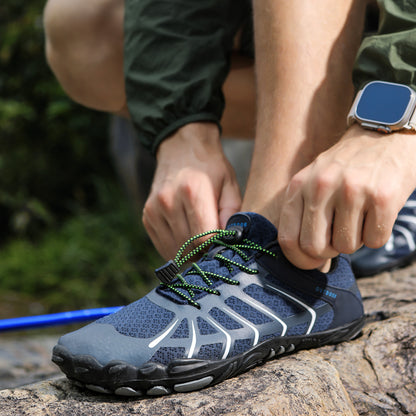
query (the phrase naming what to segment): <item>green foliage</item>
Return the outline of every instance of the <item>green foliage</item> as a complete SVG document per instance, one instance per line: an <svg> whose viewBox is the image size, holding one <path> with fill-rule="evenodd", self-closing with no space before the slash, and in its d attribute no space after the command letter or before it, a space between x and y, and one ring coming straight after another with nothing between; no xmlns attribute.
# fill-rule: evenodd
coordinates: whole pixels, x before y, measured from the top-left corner
<svg viewBox="0 0 416 416"><path fill-rule="evenodd" d="M45 233L42 239L36 243L23 239L18 239L6 245L0 253L0 290L12 291L30 295L36 294L38 300L49 312L96 306L107 306L128 303L144 295L157 282L152 270L160 264L160 260L140 226L118 186L99 183L100 209L94 213L84 212L67 220L60 229L51 229Z"/></svg>
<svg viewBox="0 0 416 416"><path fill-rule="evenodd" d="M18 293L39 301L47 311L61 311L66 309L125 303L136 299L155 284L153 269L160 261L136 218L131 212L123 194L118 187L109 154L107 116L86 109L72 102L62 90L48 67L45 59L42 20L44 0L1 0L0 5L0 291Z"/></svg>
<svg viewBox="0 0 416 416"><path fill-rule="evenodd" d="M114 176L108 153L107 136L107 116L85 109L71 101L62 90L47 65L44 52L44 35L42 25L43 0L22 1L18 0L4 0L0 5L0 216L3 220L0 226L0 242L13 234L35 236L53 222L64 218L76 206L93 206L96 200L91 181L93 175L108 178Z"/></svg>

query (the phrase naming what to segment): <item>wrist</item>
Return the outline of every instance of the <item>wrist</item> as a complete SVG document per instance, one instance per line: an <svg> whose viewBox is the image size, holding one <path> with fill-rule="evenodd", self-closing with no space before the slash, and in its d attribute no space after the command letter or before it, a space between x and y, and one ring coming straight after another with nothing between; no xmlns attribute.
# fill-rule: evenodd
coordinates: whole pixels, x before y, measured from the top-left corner
<svg viewBox="0 0 416 416"><path fill-rule="evenodd" d="M413 142L416 143L416 131L403 129L389 133L381 132L376 130L368 129L356 123L347 129L347 136L365 136L370 137L376 139L384 139L387 141L398 139L411 141L410 144L413 145Z"/></svg>
<svg viewBox="0 0 416 416"><path fill-rule="evenodd" d="M388 134L364 128L357 124L353 124L346 132L339 144L345 150L352 147L347 144L352 145L358 141L355 151L357 155L370 152L373 158L378 158L381 160L389 161L395 165L397 169L403 172L407 172L407 178L412 182L412 186L416 187L416 172L414 168L416 161L416 133L411 134L407 131L401 131L393 132Z"/></svg>
<svg viewBox="0 0 416 416"><path fill-rule="evenodd" d="M159 146L156 154L156 158L158 161L166 156L171 158L174 154L186 152L198 154L208 148L221 148L220 137L220 133L218 127L215 123L207 122L197 122L185 125L180 128L173 134L164 140Z"/></svg>

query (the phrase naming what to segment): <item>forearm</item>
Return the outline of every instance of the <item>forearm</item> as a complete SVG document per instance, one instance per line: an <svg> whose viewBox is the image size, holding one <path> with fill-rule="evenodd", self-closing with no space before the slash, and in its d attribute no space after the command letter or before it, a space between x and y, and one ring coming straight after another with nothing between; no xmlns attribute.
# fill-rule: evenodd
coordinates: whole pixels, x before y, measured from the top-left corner
<svg viewBox="0 0 416 416"><path fill-rule="evenodd" d="M257 113L256 146L252 169L251 178L263 177L263 182L273 182L274 195L281 193L292 176L338 139L345 129L345 117L353 97L353 88L351 76L355 55L360 42L363 23L365 4L351 0L343 2L334 2L330 0L321 0L312 2L305 0L284 1L262 0L254 3L257 89L258 98ZM250 204L265 198L266 188L263 195L251 188L249 184L246 200ZM272 171L274 176L268 177Z"/></svg>

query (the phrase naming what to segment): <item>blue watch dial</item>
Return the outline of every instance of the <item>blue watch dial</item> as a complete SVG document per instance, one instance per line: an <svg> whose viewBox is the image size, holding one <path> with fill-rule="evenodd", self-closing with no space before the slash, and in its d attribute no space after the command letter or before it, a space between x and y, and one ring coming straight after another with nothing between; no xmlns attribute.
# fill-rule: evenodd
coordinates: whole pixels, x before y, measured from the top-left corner
<svg viewBox="0 0 416 416"><path fill-rule="evenodd" d="M399 123L405 114L410 102L412 90L406 86L376 81L370 83L364 88L356 110L356 116L360 119L365 121L374 122L379 124L392 125Z"/></svg>

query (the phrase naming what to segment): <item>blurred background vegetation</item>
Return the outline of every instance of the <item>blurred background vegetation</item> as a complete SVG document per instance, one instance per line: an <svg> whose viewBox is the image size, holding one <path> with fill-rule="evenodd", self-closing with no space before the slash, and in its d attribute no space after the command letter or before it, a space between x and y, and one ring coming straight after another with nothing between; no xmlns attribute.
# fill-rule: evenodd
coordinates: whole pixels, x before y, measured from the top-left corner
<svg viewBox="0 0 416 416"><path fill-rule="evenodd" d="M45 0L3 0L0 4L0 299L20 295L36 301L42 312L62 311L66 309L124 304L141 296L156 283L152 270L161 262L139 223L139 216L133 211L117 178L110 154L108 136L108 116L88 110L72 102L61 89L47 65L44 56L44 37L42 25L42 12Z"/></svg>

